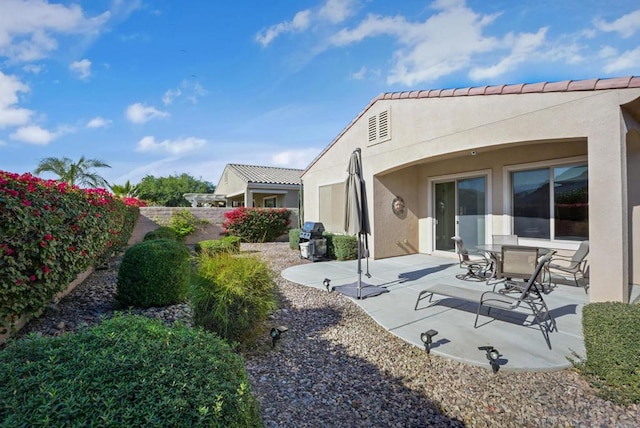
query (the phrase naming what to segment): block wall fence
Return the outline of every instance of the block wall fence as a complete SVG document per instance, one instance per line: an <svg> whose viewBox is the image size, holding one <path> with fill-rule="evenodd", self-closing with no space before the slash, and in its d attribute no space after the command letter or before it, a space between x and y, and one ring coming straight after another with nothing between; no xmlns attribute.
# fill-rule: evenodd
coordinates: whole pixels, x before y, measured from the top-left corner
<svg viewBox="0 0 640 428"><path fill-rule="evenodd" d="M192 245L202 240L217 239L221 238L223 234L222 226L225 220L224 214L229 211L233 211L236 208L204 207L142 207L140 210L140 216L128 243L130 245L143 240L145 234L156 229L162 225L168 224L174 213L179 211L186 210L190 212L197 218L207 220L209 223L202 226L194 233L186 238L185 244ZM286 208L291 211L290 222L290 228L298 228L298 209ZM279 240L287 240L289 236L283 236Z"/></svg>

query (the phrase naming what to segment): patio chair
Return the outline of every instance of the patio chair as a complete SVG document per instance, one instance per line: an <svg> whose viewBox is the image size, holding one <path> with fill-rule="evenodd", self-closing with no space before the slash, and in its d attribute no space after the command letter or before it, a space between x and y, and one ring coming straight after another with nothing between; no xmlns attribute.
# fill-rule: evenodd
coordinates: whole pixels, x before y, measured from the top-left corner
<svg viewBox="0 0 640 428"><path fill-rule="evenodd" d="M493 244L501 244L514 245L518 245L518 235L492 235L492 240Z"/></svg>
<svg viewBox="0 0 640 428"><path fill-rule="evenodd" d="M470 279L485 280L490 272L491 272L492 264L482 252L469 252L469 251L464 244L463 240L458 236L454 236L451 238L455 243L455 247L459 260L460 267L468 270L464 275L457 275L456 277L460 279Z"/></svg>
<svg viewBox="0 0 640 428"><path fill-rule="evenodd" d="M538 247L503 245L500 259L496 267L493 279L497 280L497 282L493 282L494 286L498 283L503 283L505 288L522 290L526 285L536 267L540 255ZM546 291L543 280L545 271L543 270L534 281L534 285L540 293Z"/></svg>
<svg viewBox="0 0 640 428"><path fill-rule="evenodd" d="M567 256L557 255L553 257L547 267L547 272L550 283L553 279L552 272L564 277L565 276L571 275L576 286L579 287L581 286L579 282L578 275L580 275L583 282L583 286L586 294L589 286L585 272L586 262L586 257L589 252L589 241L586 240L581 242L578 248L571 257Z"/></svg>
<svg viewBox="0 0 640 428"><path fill-rule="evenodd" d="M483 307L487 308L487 316L491 316L491 309L497 309L505 311L514 311L524 305L528 306L534 316L534 320L538 325L550 350L551 346L549 335L550 332L558 330L555 320L552 316L543 298L543 294L536 286L537 279L540 278L542 272L555 252L555 250L551 250L538 259L534 270L530 271L528 281L520 290L508 289L484 292L481 297L478 305L474 327L478 329L478 320ZM527 260L528 265L528 257L520 257L521 261Z"/></svg>

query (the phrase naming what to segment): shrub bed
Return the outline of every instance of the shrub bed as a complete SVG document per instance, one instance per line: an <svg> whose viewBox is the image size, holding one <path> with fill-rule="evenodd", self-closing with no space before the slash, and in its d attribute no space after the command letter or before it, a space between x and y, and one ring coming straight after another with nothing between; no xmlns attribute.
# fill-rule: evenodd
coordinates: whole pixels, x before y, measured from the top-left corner
<svg viewBox="0 0 640 428"><path fill-rule="evenodd" d="M257 333L257 327L275 307L275 285L271 271L265 262L254 256L235 256L225 253L214 256L203 253L198 259L190 293L190 302L192 306L194 324L217 333L230 342L249 342Z"/></svg>
<svg viewBox="0 0 640 428"><path fill-rule="evenodd" d="M291 212L283 208L277 209L247 208L241 207L225 213L225 221L223 225L223 230L228 234L240 237L244 241L253 243L260 242L270 242L288 232Z"/></svg>
<svg viewBox="0 0 640 428"><path fill-rule="evenodd" d="M143 239L144 241L156 239L170 239L177 240L178 238L176 232L171 227L167 226L160 226L160 227L152 231L146 233Z"/></svg>
<svg viewBox="0 0 640 428"><path fill-rule="evenodd" d="M619 404L640 403L640 306L614 302L588 304L583 309L583 329L586 352L586 361L578 366L580 371L599 389L599 396Z"/></svg>
<svg viewBox="0 0 640 428"><path fill-rule="evenodd" d="M189 250L185 245L177 241L169 239L158 239L145 241L135 244L126 251L118 271L116 299L124 306L146 307L157 306L164 306L179 303L185 300L188 293L191 267Z"/></svg>
<svg viewBox="0 0 640 428"><path fill-rule="evenodd" d="M351 260L357 259L358 240L356 236L344 235L332 235L332 246L336 259L340 261Z"/></svg>
<svg viewBox="0 0 640 428"><path fill-rule="evenodd" d="M139 214L139 206L129 206L103 189L84 189L51 180L43 180L28 174L21 175L0 171L0 248L0 332L6 327L12 327L14 322L22 316L38 316L54 296L65 289L78 275L92 266L102 264L111 258L114 253L125 246L132 232Z"/></svg>
<svg viewBox="0 0 640 428"><path fill-rule="evenodd" d="M262 427L257 403L251 393L243 361L224 341L204 331L179 325L168 327L159 321L137 316L117 316L81 333L49 338L32 336L18 341L10 341L0 355L0 420L5 427L66 426L98 426L102 427L153 426L189 427L194 426L227 427Z"/></svg>
<svg viewBox="0 0 640 428"><path fill-rule="evenodd" d="M239 254L241 239L234 236L227 236L217 240L206 240L198 242L194 245L194 249L197 254L206 252L210 255L215 255L221 253Z"/></svg>

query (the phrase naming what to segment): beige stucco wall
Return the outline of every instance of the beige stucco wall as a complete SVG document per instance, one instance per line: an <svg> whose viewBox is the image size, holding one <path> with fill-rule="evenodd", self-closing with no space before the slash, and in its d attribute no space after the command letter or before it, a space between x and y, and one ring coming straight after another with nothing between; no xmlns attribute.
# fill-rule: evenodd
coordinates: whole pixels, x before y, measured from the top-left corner
<svg viewBox="0 0 640 428"><path fill-rule="evenodd" d="M331 145L303 174L305 219L319 217L319 187L341 182L346 178L346 168L351 152L358 147L362 149L363 171L370 193L369 214L372 219L371 254L376 258L414 251L425 251L419 237L430 227L427 195L428 177L485 169L491 170L490 226L497 230L505 229L507 219L502 215L504 166L565 157L586 156L589 169L590 197L589 215L591 252L590 259L591 301L627 301L629 280L634 264L630 265L629 254L636 242L628 233L638 229L635 211L627 209L635 184L628 185L628 172L640 168L638 157L634 149L627 154L627 123L623 120L620 106L640 97L640 89L613 90L456 97L443 98L378 100ZM391 140L367 146L368 117L386 110L391 114ZM404 221L391 216L390 203L394 193L400 194L411 207ZM404 248L395 241L403 243L408 241Z"/></svg>

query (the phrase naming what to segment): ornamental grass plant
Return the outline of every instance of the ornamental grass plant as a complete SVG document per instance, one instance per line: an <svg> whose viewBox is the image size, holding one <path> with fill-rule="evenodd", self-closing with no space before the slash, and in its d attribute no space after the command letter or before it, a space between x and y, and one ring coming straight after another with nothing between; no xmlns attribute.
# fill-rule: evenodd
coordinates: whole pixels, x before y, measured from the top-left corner
<svg viewBox="0 0 640 428"><path fill-rule="evenodd" d="M254 256L237 256L226 253L214 255L203 253L198 256L190 294L190 302L192 306L194 324L216 333L231 343L235 342L248 343L258 334L258 329L267 316L276 307L275 286L272 272L265 262Z"/></svg>

